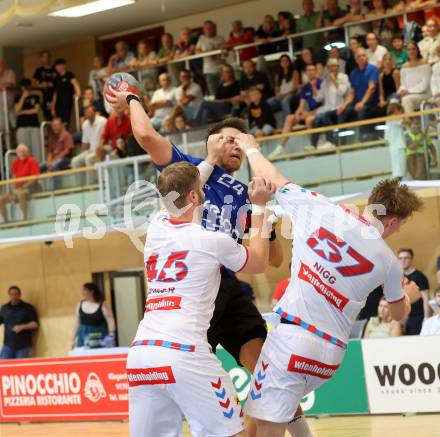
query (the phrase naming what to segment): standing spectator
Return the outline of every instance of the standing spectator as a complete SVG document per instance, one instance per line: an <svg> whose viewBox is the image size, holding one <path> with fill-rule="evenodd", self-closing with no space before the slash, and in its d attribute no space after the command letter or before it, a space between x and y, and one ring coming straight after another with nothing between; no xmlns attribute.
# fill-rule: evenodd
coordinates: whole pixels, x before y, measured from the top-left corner
<svg viewBox="0 0 440 437"><path fill-rule="evenodd" d="M398 97L396 93L400 86L400 74L399 69L395 68L394 59L390 53L386 53L383 58L383 67L381 72L379 76L379 106L385 110L385 108L389 103L391 99L395 99Z"/></svg>
<svg viewBox="0 0 440 437"><path fill-rule="evenodd" d="M83 151L72 159L71 164L72 168L76 168L84 166L92 166L95 161L95 152L100 143L101 138L107 121L105 117L97 114L94 106L90 105L85 110L85 119L82 124L82 145L81 150Z"/></svg>
<svg viewBox="0 0 440 437"><path fill-rule="evenodd" d="M116 328L113 314L109 305L105 302L103 294L94 283L85 283L83 286L83 298L77 307L72 346L81 347L85 346L90 338L98 340L104 340L106 336L111 336L114 344L114 340Z"/></svg>
<svg viewBox="0 0 440 437"><path fill-rule="evenodd" d="M420 108L421 103L426 100L431 96L430 88L431 70L431 66L422 57L419 48L415 42L411 42L407 44L408 60L403 66L401 70L401 85L398 92L402 100L402 105L407 113L413 112Z"/></svg>
<svg viewBox="0 0 440 437"><path fill-rule="evenodd" d="M176 102L176 89L172 86L170 77L168 73L162 73L159 77L159 83L161 88L157 89L154 93L149 106L149 112L152 116L151 121L156 130L160 130L163 121L166 117L171 115Z"/></svg>
<svg viewBox="0 0 440 437"><path fill-rule="evenodd" d="M6 97L7 101L6 104L8 112L8 116L9 124L13 127L15 127L14 97L14 89L16 85L16 77L15 73L12 69L8 68L6 62L0 58L0 131L4 131L6 126L5 125L5 114L4 110L5 106L3 91L6 90Z"/></svg>
<svg viewBox="0 0 440 437"><path fill-rule="evenodd" d="M392 42L393 36L397 28L397 23L394 17L390 17L383 19L379 19L387 14L391 12L387 7L386 0L371 0L371 10L364 17L368 19L375 18L376 20L371 23L372 28L372 32L376 35L378 39L386 48L390 48Z"/></svg>
<svg viewBox="0 0 440 437"><path fill-rule="evenodd" d="M437 308L433 316L427 319L423 323L423 325L421 330L420 335L424 336L427 335L440 335L440 288L437 288L435 292L434 298Z"/></svg>
<svg viewBox="0 0 440 437"><path fill-rule="evenodd" d="M177 51L177 47L174 43L173 36L169 33L164 33L161 38L161 47L157 55L157 62L160 64L167 63L175 58ZM166 67L168 73L170 78L173 85L174 86L178 84L179 73L183 67L182 67L181 63L169 63Z"/></svg>
<svg viewBox="0 0 440 437"><path fill-rule="evenodd" d="M18 286L14 285L8 289L9 302L1 307L0 312L0 324L5 324L4 344L0 354L0 359L25 359L29 357L32 344L32 331L38 328L38 319L34 306L21 300L21 291Z"/></svg>
<svg viewBox="0 0 440 437"><path fill-rule="evenodd" d="M396 120L388 120L386 123L386 127L384 138L387 141L390 152L390 156L392 175L394 177L404 178L406 174L406 140L405 131L403 125L403 119ZM404 114L404 108L398 103L389 103L387 110L387 115L391 116L395 116Z"/></svg>
<svg viewBox="0 0 440 437"><path fill-rule="evenodd" d="M351 37L349 40L349 53L346 65L345 72L349 77L351 73L355 68L357 68L356 57L356 53L358 49L362 47L362 46L358 38L359 37Z"/></svg>
<svg viewBox="0 0 440 437"><path fill-rule="evenodd" d="M260 89L256 87L251 87L248 91L250 104L249 104L247 109L248 113L248 118L250 133L256 137L268 136L272 134L275 128L276 124L271 108L262 98L262 93Z"/></svg>
<svg viewBox="0 0 440 437"><path fill-rule="evenodd" d="M224 43L223 48L226 49L230 49L236 46L244 44L248 44L254 42L254 37L253 33L245 29L241 20L236 20L232 22L232 31L230 35L228 40ZM257 51L255 47L248 47L244 49L240 49L239 55L240 57L240 63L257 56Z"/></svg>
<svg viewBox="0 0 440 437"><path fill-rule="evenodd" d="M196 47L196 52L198 53L209 52L215 50L220 49L224 43L223 37L217 35L216 24L208 19L203 26L203 33L199 38ZM205 57L203 59L203 72L205 76L209 95L215 95L219 84L220 77L219 73L222 65L221 57L218 55Z"/></svg>
<svg viewBox="0 0 440 437"><path fill-rule="evenodd" d="M156 59L157 55L153 48L150 40L140 39L137 45L137 56L130 61L129 67L135 69L140 69L140 80L146 91L154 91L156 88L159 71L156 65L157 63Z"/></svg>
<svg viewBox="0 0 440 437"><path fill-rule="evenodd" d="M40 128L38 115L40 110L40 96L31 93L30 88L32 83L30 79L25 78L20 81L21 93L20 95L16 97L15 112L17 118L16 123L17 130L16 133L17 142L20 144L25 144L31 149L31 153L40 163L42 159Z"/></svg>
<svg viewBox="0 0 440 437"><path fill-rule="evenodd" d="M290 35L296 33L296 24L295 19L292 13L288 11L280 11L278 14L278 23L280 34L280 36L288 37ZM277 43L277 47L278 47L277 51L288 51L288 41L281 41Z"/></svg>
<svg viewBox="0 0 440 437"><path fill-rule="evenodd" d="M421 331L423 320L429 318L429 282L426 276L420 271L413 267L414 251L409 248L403 248L398 251L398 258L401 264L405 277L408 281L413 282L419 287L421 296L420 299L411 305L412 308L405 325L405 335L418 335Z"/></svg>
<svg viewBox="0 0 440 437"><path fill-rule="evenodd" d="M108 75L107 70L103 65L103 59L99 56L95 56L93 59L93 68L90 70L89 75L88 86L92 88L94 96L95 101L103 99L103 88L105 80Z"/></svg>
<svg viewBox="0 0 440 437"><path fill-rule="evenodd" d="M179 57L189 56L194 54L198 38L194 35L189 27L184 27L181 32L181 36L177 43L177 52Z"/></svg>
<svg viewBox="0 0 440 437"><path fill-rule="evenodd" d="M408 59L407 50L405 46L404 45L404 39L402 35L395 35L392 40L393 51L392 49L391 54L392 55L395 61L396 68L400 70L402 66L406 63Z"/></svg>
<svg viewBox="0 0 440 437"><path fill-rule="evenodd" d="M277 51L277 43L270 43L271 39L281 36L281 31L277 27L275 20L273 16L267 13L264 18L263 23L259 27L256 33L256 42L267 42L267 44L263 44L258 47L258 51L260 55L265 55L273 53Z"/></svg>
<svg viewBox="0 0 440 437"><path fill-rule="evenodd" d="M421 42L420 49L422 57L426 60L428 64L432 65L436 63L439 59L437 53L437 49L440 45L440 28L439 24L436 19L432 18L426 21L427 31L430 37Z"/></svg>
<svg viewBox="0 0 440 437"><path fill-rule="evenodd" d="M205 125L211 120L230 114L234 106L238 106L240 102L240 84L236 81L233 67L226 63L223 67L221 77L221 81L214 100L203 100L196 112L195 117L200 124Z"/></svg>
<svg viewBox="0 0 440 437"><path fill-rule="evenodd" d="M400 336L402 335L402 327L400 323L392 319L390 312L389 305L385 298L383 296L380 300L377 312L377 317L370 318L367 324L365 329L363 338L384 338Z"/></svg>
<svg viewBox="0 0 440 437"><path fill-rule="evenodd" d="M314 4L313 0L303 0L303 15L298 18L296 22L296 31L299 33L310 31L318 28L318 24L319 14L314 11ZM302 37L302 47L319 47L320 38L320 34L316 33Z"/></svg>
<svg viewBox="0 0 440 437"><path fill-rule="evenodd" d="M388 52L386 48L378 43L378 39L376 33L371 32L367 34L366 41L368 48L366 51L369 63L375 65L378 69L382 69L382 63L384 55Z"/></svg>
<svg viewBox="0 0 440 437"><path fill-rule="evenodd" d="M362 0L350 0L350 12L346 15L338 19L333 22L334 26L342 26L348 23L355 23L363 20L365 16L362 10ZM368 23L361 23L348 26L347 30L349 37L357 37L360 41L364 42L365 35L367 34L370 28Z"/></svg>
<svg viewBox="0 0 440 437"><path fill-rule="evenodd" d="M265 73L258 71L255 64L251 59L247 61L243 62L243 74L240 83L240 88L243 96L247 93L245 93L251 86L257 86L262 92L263 96L263 100L267 100L269 98L273 96L273 91L271 87L268 79Z"/></svg>
<svg viewBox="0 0 440 437"><path fill-rule="evenodd" d="M107 67L107 71L109 75L114 74L112 73L127 71L131 60L135 57L133 53L128 50L128 46L126 42L121 40L116 42L115 47L115 54L111 55L108 61Z"/></svg>
<svg viewBox="0 0 440 437"><path fill-rule="evenodd" d="M75 98L81 96L81 91L79 83L72 72L68 71L66 60L62 59L57 59L54 65L57 75L54 85L54 93L52 103L52 116L59 118L68 126L70 121L73 106Z"/></svg>
<svg viewBox="0 0 440 437"><path fill-rule="evenodd" d="M182 70L180 73L180 79L181 85L177 88L175 92L175 96L177 104L182 110L186 120L191 120L195 118L196 112L198 108L201 104L203 100L203 95L201 87L197 83L193 82L190 70Z"/></svg>
<svg viewBox="0 0 440 437"><path fill-rule="evenodd" d="M72 135L67 131L63 125L63 121L59 118L54 118L51 123L51 130L48 141L48 153L46 163L42 164L41 167L41 172L54 171L58 171L66 169L70 166L71 158L74 145Z"/></svg>
<svg viewBox="0 0 440 437"><path fill-rule="evenodd" d="M339 7L338 0L327 0L327 6L326 10L322 4L321 9L318 19L317 28L334 26L335 21L345 16L345 12ZM341 29L332 30L327 33L326 37L326 41L330 42L344 41L344 28L339 28Z"/></svg>
<svg viewBox="0 0 440 437"><path fill-rule="evenodd" d="M40 51L40 66L34 72L32 80L32 85L36 88L41 89L43 96L43 103L42 107L45 119L50 121L52 117L51 112L51 107L53 98L54 86L57 73L52 64L52 60L51 53L47 50Z"/></svg>
<svg viewBox="0 0 440 437"><path fill-rule="evenodd" d="M10 193L5 193L0 195L0 210L4 223L9 222L6 204L13 201L18 201L22 212L24 221L28 221L28 198L31 192L35 190L37 183L36 179L28 181L16 182ZM12 177L17 178L33 176L40 174L40 166L36 159L29 154L29 150L27 146L23 144L19 144L16 149L17 157L12 163Z"/></svg>

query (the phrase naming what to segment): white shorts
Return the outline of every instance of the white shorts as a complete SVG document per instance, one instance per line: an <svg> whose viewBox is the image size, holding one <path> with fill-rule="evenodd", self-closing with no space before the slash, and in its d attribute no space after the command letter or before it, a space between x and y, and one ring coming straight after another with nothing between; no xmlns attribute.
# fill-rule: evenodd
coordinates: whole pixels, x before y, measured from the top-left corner
<svg viewBox="0 0 440 437"><path fill-rule="evenodd" d="M182 414L187 418L193 437L228 437L237 434L243 430L243 413L232 383L229 377L214 354L209 352L188 352L155 346L137 346L130 349L127 362L127 375L129 382L129 421L131 437L176 437L182 435Z"/></svg>
<svg viewBox="0 0 440 437"><path fill-rule="evenodd" d="M342 361L345 353L343 349L320 338L316 335L298 326L285 324L280 324L270 332L265 342L254 372L245 410L246 414L255 418L276 423L287 423L293 419L296 410L302 398L332 377Z"/></svg>

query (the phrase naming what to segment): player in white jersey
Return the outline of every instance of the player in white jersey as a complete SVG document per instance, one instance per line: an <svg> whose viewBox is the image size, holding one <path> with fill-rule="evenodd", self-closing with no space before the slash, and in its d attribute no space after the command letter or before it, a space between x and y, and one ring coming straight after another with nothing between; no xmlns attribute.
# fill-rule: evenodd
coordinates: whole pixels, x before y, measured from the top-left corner
<svg viewBox="0 0 440 437"><path fill-rule="evenodd" d="M401 320L409 313L411 301L416 300L420 294L414 283L402 287L403 274L395 256L383 239L398 231L402 223L414 212L421 208L421 200L404 185L400 185L398 180L389 180L381 182L374 188L369 200L369 205L383 205L381 217L372 210L365 216L359 216L344 207L334 204L326 198L292 183L281 175L275 167L260 153L255 139L249 135L241 134L235 139L247 153L250 165L256 176L264 175L277 187L276 198L293 223L292 234L295 242L292 254L291 279L285 294L274 310L282 317L279 326L268 335L254 373L245 413L257 420L257 437L283 437L286 425L293 417L301 398L319 386L334 375L343 359L351 327L371 291L382 284L394 320Z"/></svg>
<svg viewBox="0 0 440 437"><path fill-rule="evenodd" d="M249 195L255 208L251 222L255 229L248 248L235 242L231 237L223 233L206 231L200 224L199 206L203 204L204 196L198 169L190 163L182 162L168 166L158 178L158 188L168 212L157 213L149 226L145 248L145 260L148 282L148 295L145 307L145 314L129 352L127 363L127 375L129 383L129 413L131 437L173 437L181 435L183 414L189 423L193 437L242 435L242 412L231 381L207 342L207 332L212 315L221 277L221 268L250 273L263 272L268 263L269 251L268 238L263 237L264 206L272 194L271 184L258 177L250 186ZM180 195L172 205L167 203L166 196L175 191Z"/></svg>

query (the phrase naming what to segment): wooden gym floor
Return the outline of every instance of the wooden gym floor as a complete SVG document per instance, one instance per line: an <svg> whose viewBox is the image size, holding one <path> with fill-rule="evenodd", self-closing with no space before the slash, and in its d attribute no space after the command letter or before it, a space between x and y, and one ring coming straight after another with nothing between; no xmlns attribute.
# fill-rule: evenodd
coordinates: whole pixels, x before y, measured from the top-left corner
<svg viewBox="0 0 440 437"><path fill-rule="evenodd" d="M440 414L431 415L404 416L395 415L391 416L360 416L340 417L308 418L313 433L314 437L434 437L440 437ZM82 423L27 424L0 424L0 437L93 437L97 436L114 437L128 437L128 424L124 422L86 422ZM190 434L185 426L184 437L190 437ZM148 437L162 437L160 436L144 436Z"/></svg>

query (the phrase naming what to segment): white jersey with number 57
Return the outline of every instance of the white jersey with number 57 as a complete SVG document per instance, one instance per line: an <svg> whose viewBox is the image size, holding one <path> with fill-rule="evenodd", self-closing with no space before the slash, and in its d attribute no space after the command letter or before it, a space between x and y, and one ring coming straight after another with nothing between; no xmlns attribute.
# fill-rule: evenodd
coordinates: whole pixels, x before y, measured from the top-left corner
<svg viewBox="0 0 440 437"><path fill-rule="evenodd" d="M325 197L289 182L277 191L276 198L293 222L292 230L293 242L291 280L285 294L277 306L278 311L296 317L313 326L345 342L347 341L353 322L364 305L368 296L376 287L383 285L384 294L389 303L403 299L402 280L403 274L396 257L381 237L377 229L364 218L353 213L347 208L333 203Z"/></svg>

